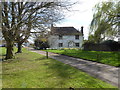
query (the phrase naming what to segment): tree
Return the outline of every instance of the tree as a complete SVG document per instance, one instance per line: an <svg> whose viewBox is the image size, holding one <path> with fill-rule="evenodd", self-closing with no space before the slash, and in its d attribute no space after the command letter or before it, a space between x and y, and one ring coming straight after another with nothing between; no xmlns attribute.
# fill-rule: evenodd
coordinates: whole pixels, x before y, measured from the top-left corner
<svg viewBox="0 0 120 90"><path fill-rule="evenodd" d="M91 42L95 43L96 39L95 41L95 36L93 35L89 35L88 40L85 42Z"/></svg>
<svg viewBox="0 0 120 90"><path fill-rule="evenodd" d="M51 17L51 19L42 18L41 19L42 14L44 17L49 10L50 9L52 9L52 12L57 12L61 9L59 8L63 8L63 9L67 7L67 4L64 4L61 2L62 3L58 2L38 2L40 3L36 2L2 2L2 32L3 36L6 41L7 46L7 50L6 59L11 59L13 56L13 51L12 53L13 49L14 41L18 39L18 38L23 40L21 41L23 41L28 38L30 34L30 30L34 28L38 28L42 21L46 22L50 21L52 21L50 20L54 17ZM22 39L24 38L20 36L24 36L26 38ZM24 33L28 32L27 33L27 34ZM70 6L69 3L68 5Z"/></svg>
<svg viewBox="0 0 120 90"><path fill-rule="evenodd" d="M118 30L120 23L118 17L120 17L120 5L119 7L120 2L114 1L112 2L106 2L98 3L95 7L95 11L93 17L93 19L91 23L90 28L91 29L90 34L93 34L96 40L97 43L98 41L98 43L107 38L108 39L115 39L113 38L118 37L118 32L119 28Z"/></svg>
<svg viewBox="0 0 120 90"><path fill-rule="evenodd" d="M13 53L12 50L13 52L13 48L14 40L16 35L14 34L18 31L15 30L16 28L15 24L14 26L15 22L15 17L14 12L15 14L15 8L14 10L15 4L13 3L9 3L6 2L2 3L2 32L3 36L6 41L7 47L6 45L7 49L6 54L7 52L6 57L6 59L9 59L13 57Z"/></svg>
<svg viewBox="0 0 120 90"><path fill-rule="evenodd" d="M109 48L113 51L117 51L120 50L120 44L117 42L113 40L106 40L102 42L101 43L101 44L106 45L109 47L111 47Z"/></svg>
<svg viewBox="0 0 120 90"><path fill-rule="evenodd" d="M49 35L49 31L45 30L47 31L41 31L41 33L37 34L39 33L35 34L34 45L35 47L33 48L38 49L44 49L49 48L48 39Z"/></svg>
<svg viewBox="0 0 120 90"><path fill-rule="evenodd" d="M41 39L35 39L34 41L34 45L35 47L33 48L38 49L44 49L49 48L48 41L46 39L45 41ZM43 39L44 39L44 38L43 37Z"/></svg>
<svg viewBox="0 0 120 90"><path fill-rule="evenodd" d="M23 28L19 29L19 33L18 31L19 34L16 39L16 41L18 44L18 49L17 53L21 53L22 52L21 49L23 47L21 47L24 42L29 38L31 30L33 29L35 32L36 34L36 28L38 32L43 31L41 30L46 30L46 28L45 28L47 24L50 24L52 22L56 22L62 19L63 19L63 14L61 13L58 14L58 12L56 13L57 12L50 8L44 8L46 9L42 9L39 13L39 11L35 12L36 17L33 15L30 21L32 21L31 24L31 29L28 30L26 27L26 26ZM22 12L21 13L22 15Z"/></svg>

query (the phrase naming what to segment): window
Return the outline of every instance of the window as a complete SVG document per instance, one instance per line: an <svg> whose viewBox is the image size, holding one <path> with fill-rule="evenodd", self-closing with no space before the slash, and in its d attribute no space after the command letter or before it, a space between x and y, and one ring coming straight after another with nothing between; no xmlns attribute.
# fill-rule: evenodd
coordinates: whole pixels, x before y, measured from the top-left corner
<svg viewBox="0 0 120 90"><path fill-rule="evenodd" d="M79 43L75 43L75 46L78 47L79 47Z"/></svg>
<svg viewBox="0 0 120 90"><path fill-rule="evenodd" d="M79 39L79 35L75 35L75 39Z"/></svg>
<svg viewBox="0 0 120 90"><path fill-rule="evenodd" d="M59 47L63 47L63 43L59 43Z"/></svg>
<svg viewBox="0 0 120 90"><path fill-rule="evenodd" d="M62 35L59 35L59 39L62 39Z"/></svg>

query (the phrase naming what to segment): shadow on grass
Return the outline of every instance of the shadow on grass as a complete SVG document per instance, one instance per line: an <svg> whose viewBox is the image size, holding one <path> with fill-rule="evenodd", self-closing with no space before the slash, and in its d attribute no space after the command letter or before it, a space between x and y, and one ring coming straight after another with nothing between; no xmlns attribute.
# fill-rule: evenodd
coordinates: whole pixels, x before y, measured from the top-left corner
<svg viewBox="0 0 120 90"><path fill-rule="evenodd" d="M54 61L53 59L52 63L48 64L48 69L50 69L56 72L58 75L59 76L65 79L70 77L71 74L75 74L76 72L77 71L72 69L74 68L69 65L67 65L61 62L57 61Z"/></svg>
<svg viewBox="0 0 120 90"><path fill-rule="evenodd" d="M0 61L4 61L5 59L6 54L2 55L0 55Z"/></svg>
<svg viewBox="0 0 120 90"><path fill-rule="evenodd" d="M36 59L34 60L37 61L48 59L44 56Z"/></svg>
<svg viewBox="0 0 120 90"><path fill-rule="evenodd" d="M62 82L60 83L69 83L70 80L70 82L73 81L75 83L80 83L78 84L82 83L81 84L84 83L87 85L95 86L97 82L98 84L99 82L99 81L95 79L94 79L88 75L81 71L69 65L64 64L58 61L54 61L50 64L48 64L48 69L51 69L53 71L53 75L55 71L55 74L58 74L56 75L62 78L62 80L58 83ZM82 85L80 85L79 89L81 86ZM69 87L71 87L70 85Z"/></svg>
<svg viewBox="0 0 120 90"><path fill-rule="evenodd" d="M82 82L89 86L90 85L94 86L99 82L93 81L93 79L82 72L81 72L78 70L74 68L69 66L69 65L64 64L56 60L50 59L46 59L46 57L45 56L39 57L36 59L33 60L37 60L36 62L36 63L39 63L37 61L42 60L41 61L41 63L45 63L44 64L35 64L35 62L33 63L30 65L38 65L38 67L41 65L46 65L45 67L47 66L48 73L45 74L47 74L52 72L52 76L54 77L55 75L58 79L55 80L59 80L55 83L57 83L56 85L62 84L61 85L61 87L65 85L63 84L69 83L69 81L73 83L72 84L68 84L68 88L71 87L75 87L74 84L79 84L81 86L80 84L82 84ZM3 76L4 74L6 77L6 75L10 76L8 75L19 78L20 77L25 74L18 72L20 73L14 73L14 72L10 74L4 72ZM10 69L8 68L7 68L5 69ZM60 76L60 80L59 78ZM45 77L44 79L46 79ZM56 78L54 78L52 78L54 79ZM44 60L46 61L43 61Z"/></svg>

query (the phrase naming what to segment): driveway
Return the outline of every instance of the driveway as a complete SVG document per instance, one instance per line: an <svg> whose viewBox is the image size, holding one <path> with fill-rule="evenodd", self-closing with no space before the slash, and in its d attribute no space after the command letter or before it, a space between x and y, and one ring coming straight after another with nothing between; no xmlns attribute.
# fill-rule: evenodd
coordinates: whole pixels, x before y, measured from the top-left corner
<svg viewBox="0 0 120 90"><path fill-rule="evenodd" d="M120 76L118 75L119 73L119 68L117 67L107 65L95 62L85 60L77 58L75 58L63 55L53 53L49 52L48 54L49 58L51 58L57 60L66 64L68 64L87 73L96 78L98 78L102 80L118 87L120 87L120 82L117 81L120 81L118 78L120 79ZM38 53L42 55L46 55L46 52L44 51L29 49L33 52L34 52Z"/></svg>

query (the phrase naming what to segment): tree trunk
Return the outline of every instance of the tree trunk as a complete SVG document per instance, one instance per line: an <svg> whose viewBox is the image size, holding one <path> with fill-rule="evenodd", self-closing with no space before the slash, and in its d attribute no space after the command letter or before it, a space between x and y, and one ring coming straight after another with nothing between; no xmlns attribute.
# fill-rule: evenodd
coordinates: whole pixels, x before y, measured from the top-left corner
<svg viewBox="0 0 120 90"><path fill-rule="evenodd" d="M7 44L6 49L7 47L6 52L6 58L4 59L12 59L13 57L13 44L11 42L7 42Z"/></svg>
<svg viewBox="0 0 120 90"><path fill-rule="evenodd" d="M19 43L18 41L18 48L17 53L22 53L22 43Z"/></svg>

